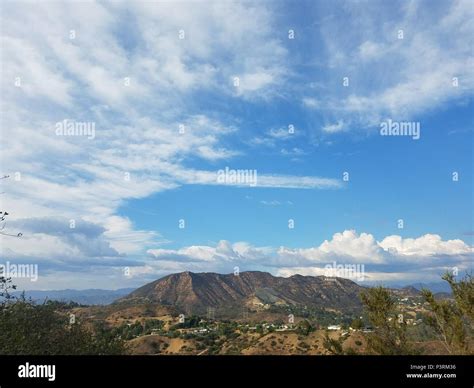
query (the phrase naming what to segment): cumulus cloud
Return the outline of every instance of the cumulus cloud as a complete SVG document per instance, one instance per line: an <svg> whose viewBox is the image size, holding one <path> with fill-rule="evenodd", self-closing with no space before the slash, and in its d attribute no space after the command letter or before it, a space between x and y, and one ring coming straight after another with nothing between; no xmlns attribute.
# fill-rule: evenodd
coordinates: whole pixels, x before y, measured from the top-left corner
<svg viewBox="0 0 474 388"><path fill-rule="evenodd" d="M440 236L428 234L414 239L397 236L389 236L378 242L372 234L347 230L340 233L335 233L330 240L325 240L318 246L309 248L267 247L256 247L244 242L232 244L227 241L221 241L214 246L190 246L175 250L171 249L152 249L147 252L155 260L168 262L179 261L183 270L189 265L201 271L216 269L231 271L234 265L244 268L255 268L255 266L282 276L290 276L296 274L319 276L332 276L325 267L329 265L362 265L364 269L364 280L371 282L381 282L421 280L439 280L441 274L456 267L461 272L470 269L474 249L461 240L442 240ZM404 249L394 249L396 244Z"/></svg>
<svg viewBox="0 0 474 388"><path fill-rule="evenodd" d="M404 239L396 235L388 236L382 240L379 244L383 249L399 255L410 256L417 255L422 256L445 255L453 255L468 254L474 252L472 247L469 246L461 240L459 239L443 241L439 235L431 234L427 234L418 238L408 238Z"/></svg>
<svg viewBox="0 0 474 388"><path fill-rule="evenodd" d="M215 247L207 246L191 246L182 248L177 250L161 249L151 249L147 251L150 256L158 260L175 260L187 262L199 262L203 261L208 262L237 262L243 260L256 260L263 259L271 252L271 248L261 247L254 247L245 242L239 242L232 244L228 241L222 240L217 243Z"/></svg>
<svg viewBox="0 0 474 388"><path fill-rule="evenodd" d="M21 219L10 222L8 226L20 231L23 235L21 239L9 239L8 252L7 256L14 255L22 256L20 255L41 256L46 253L50 257L94 257L98 258L119 256L119 253L113 248L104 236L105 228L99 225L79 219L73 220L57 217L37 217L35 218ZM2 254L7 247L2 243Z"/></svg>
<svg viewBox="0 0 474 388"><path fill-rule="evenodd" d="M187 270L199 272L232 272L236 266L241 270L256 270L267 271L279 276L290 276L296 274L316 276L334 276L333 272L327 271L327 266L346 265L363 267L362 279L359 273L356 280L372 283L380 282L402 284L412 281L437 281L442 273L455 267L461 272L472 270L474 249L461 240L444 240L438 235L429 234L414 238L404 238L394 235L385 237L379 243L372 234L347 230L337 233L317 246L306 248L255 246L246 242L232 243L224 239L213 245L192 245L176 249L160 248L148 249L146 258L138 260L121 256L104 238L104 228L84 221L79 222L77 230L70 230L66 219L35 219L15 222L14 226L20 228L26 232L23 240L13 239L8 248L2 245L1 254L4 259L19 262L39 264L43 276L54 273L78 272L92 271L91 279L96 279L97 274L106 274L114 282L124 268L128 268L129 275L123 281L142 282L146 279L150 280L165 274Z"/></svg>

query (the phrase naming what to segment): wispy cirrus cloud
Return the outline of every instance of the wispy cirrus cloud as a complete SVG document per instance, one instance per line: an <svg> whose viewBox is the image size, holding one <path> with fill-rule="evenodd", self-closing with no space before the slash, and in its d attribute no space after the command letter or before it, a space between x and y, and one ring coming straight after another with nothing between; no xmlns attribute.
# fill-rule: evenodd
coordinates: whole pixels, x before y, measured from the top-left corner
<svg viewBox="0 0 474 388"><path fill-rule="evenodd" d="M2 4L2 131L1 160L4 172L12 177L2 183L2 206L10 212L8 226L22 231L31 249L20 242L8 240L3 252L8 252L8 257L50 257L54 262L60 255L73 261L88 257L110 263L122 263L126 260L110 260L127 255L137 260L147 247L167 241L159 232L137 228L131 218L117 212L125 202L186 185L219 185L214 168L192 167L197 159L202 164L223 163L242 154L242 150L231 147L225 139L239 131L238 121L227 115L202 110L198 96L204 93L219 99L226 98L244 101L267 101L276 95L276 90L288 79L287 50L274 32L275 20L271 9L262 4L208 2L204 7L191 7L184 3L50 3L8 2ZM308 176L293 176L272 171L259 173L259 187L299 189L328 189L341 187L340 180ZM58 122L94 124L95 136L58 136L55 130ZM96 236L81 232L83 224L96 231ZM68 230L70 220L75 220L79 229Z"/></svg>
<svg viewBox="0 0 474 388"><path fill-rule="evenodd" d="M474 76L472 70L474 59L471 48L474 28L471 22L474 15L474 10L470 1L461 0L452 2L440 2L428 9L424 1L398 3L402 6L388 18L390 7L373 3L362 12L359 4L344 4L344 10L339 9L339 5L321 5L326 12L342 12L347 16L338 20L331 18L320 24L320 33L328 54L326 60L331 72L330 82L319 83L318 92L324 93L325 99L306 94L301 100L304 106L326 117L326 121L348 121L348 129L355 130L377 127L383 118L390 117L405 120L438 108L448 101L461 102L474 92ZM323 128L326 133L337 133L339 126L330 125ZM346 31L358 31L350 36L340 32L342 22Z"/></svg>

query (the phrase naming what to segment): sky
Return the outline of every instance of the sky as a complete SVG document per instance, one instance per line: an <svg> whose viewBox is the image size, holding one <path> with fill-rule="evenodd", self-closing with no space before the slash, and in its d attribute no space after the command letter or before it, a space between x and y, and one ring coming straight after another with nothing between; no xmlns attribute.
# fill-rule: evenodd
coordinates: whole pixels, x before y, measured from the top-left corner
<svg viewBox="0 0 474 388"><path fill-rule="evenodd" d="M0 209L9 213L0 224L0 264L37 266L37 279L27 276L13 278L20 289L113 288L136 287L170 273L185 271L229 273L252 270L266 271L278 276L307 275L344 276L365 284L400 285L437 282L445 271L462 274L473 270L473 180L474 4L470 1L368 1L132 2L1 2L1 122L0 177ZM357 265L357 277L349 271L330 271Z"/></svg>

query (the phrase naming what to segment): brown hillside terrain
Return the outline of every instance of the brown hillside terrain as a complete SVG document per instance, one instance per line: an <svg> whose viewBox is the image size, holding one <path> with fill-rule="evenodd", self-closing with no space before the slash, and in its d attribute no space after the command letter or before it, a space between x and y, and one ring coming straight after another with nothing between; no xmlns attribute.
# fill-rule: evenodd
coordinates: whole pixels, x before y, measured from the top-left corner
<svg viewBox="0 0 474 388"><path fill-rule="evenodd" d="M215 308L217 312L227 310L242 308L258 309L270 304L279 305L297 305L318 307L345 308L360 308L359 294L364 288L347 279L295 275L288 278L276 277L268 273L252 271L254 272L243 272L238 275L231 274L203 273L196 273L186 272L170 275L139 288L117 302L139 303L148 302L175 307L183 312L202 314L209 308Z"/></svg>

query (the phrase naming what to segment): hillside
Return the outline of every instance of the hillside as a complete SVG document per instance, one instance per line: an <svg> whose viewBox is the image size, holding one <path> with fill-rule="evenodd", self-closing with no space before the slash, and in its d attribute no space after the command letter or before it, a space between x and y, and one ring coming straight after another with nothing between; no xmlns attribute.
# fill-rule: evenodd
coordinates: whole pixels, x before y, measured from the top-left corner
<svg viewBox="0 0 474 388"><path fill-rule="evenodd" d="M201 273L185 272L169 275L141 287L117 301L142 303L147 302L173 306L185 312L205 313L209 307L219 311L247 308L251 310L268 308L272 306L302 306L341 309L359 308L360 304L359 295L363 288L350 280L341 278L330 278L322 276L317 277L296 275L286 278L273 276L264 272L251 271L241 273L237 276L233 274Z"/></svg>

